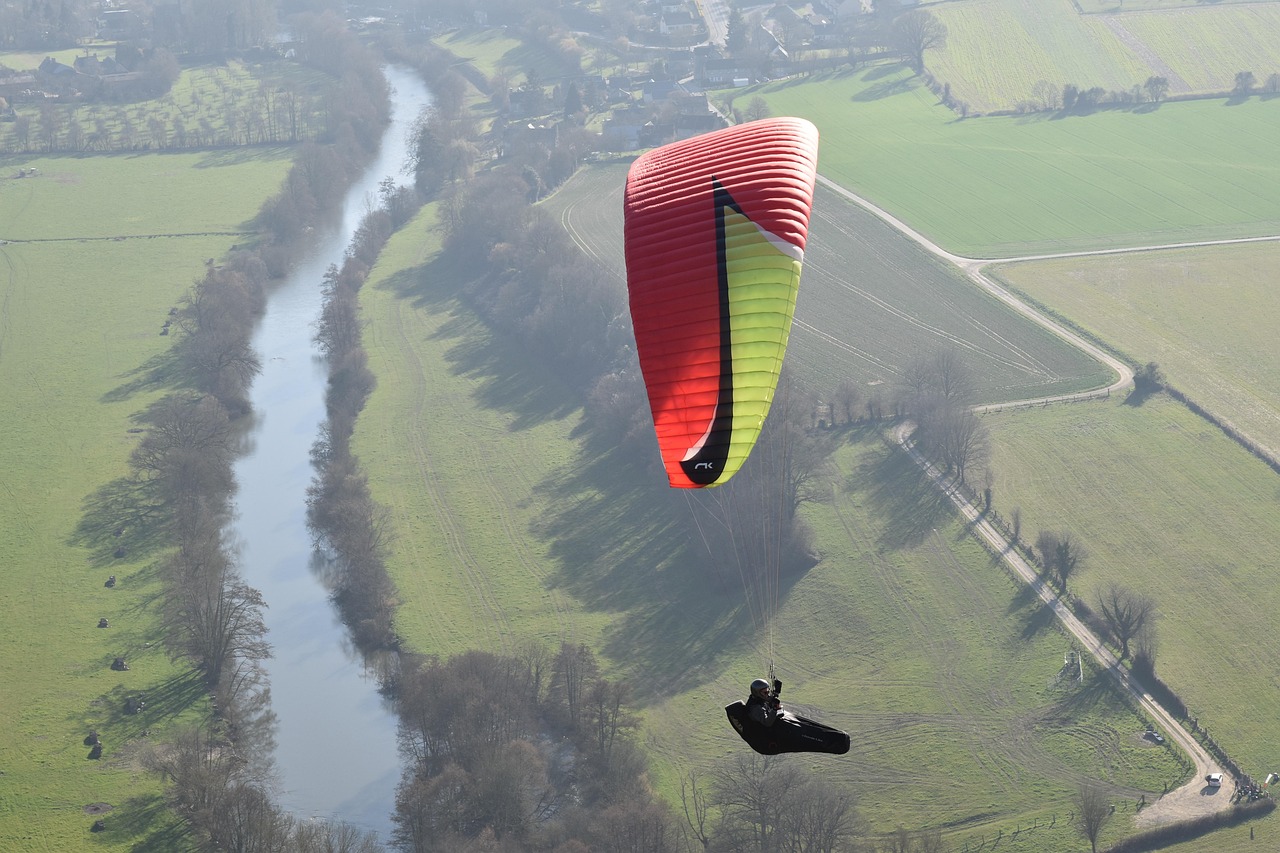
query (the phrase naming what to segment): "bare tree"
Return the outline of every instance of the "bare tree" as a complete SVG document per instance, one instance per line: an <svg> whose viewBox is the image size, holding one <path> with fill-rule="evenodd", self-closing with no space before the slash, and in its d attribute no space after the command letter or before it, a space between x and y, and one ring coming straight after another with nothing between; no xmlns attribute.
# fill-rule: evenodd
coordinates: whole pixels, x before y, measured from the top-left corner
<svg viewBox="0 0 1280 853"><path fill-rule="evenodd" d="M1112 805L1104 789L1099 785L1090 781L1081 782L1073 803L1077 812L1076 827L1079 833L1089 841L1093 853L1097 853L1097 843L1102 831L1113 815Z"/></svg>
<svg viewBox="0 0 1280 853"><path fill-rule="evenodd" d="M1144 631L1150 622L1154 620L1156 612L1155 602L1152 598L1112 582L1096 593L1098 610L1109 628L1121 645L1121 660L1128 658L1130 650L1130 642Z"/></svg>
<svg viewBox="0 0 1280 853"><path fill-rule="evenodd" d="M704 850L709 849L711 842L709 821L710 813L710 804L707 792L700 785L700 780L696 770L692 770L681 778L681 805L688 825L694 837Z"/></svg>
<svg viewBox="0 0 1280 853"><path fill-rule="evenodd" d="M832 397L832 416L835 421L837 411L842 415L845 424L853 423L857 418L857 414L862 396L860 387L853 380L845 379L840 382Z"/></svg>
<svg viewBox="0 0 1280 853"><path fill-rule="evenodd" d="M929 11L922 9L913 9L898 17L893 24L893 34L895 42L918 74L924 70L924 54L926 50L945 48L947 33L947 27Z"/></svg>
<svg viewBox="0 0 1280 853"><path fill-rule="evenodd" d="M760 119L768 118L772 113L767 101L763 98L757 95L752 97L748 102L743 115L747 121L752 121Z"/></svg>
<svg viewBox="0 0 1280 853"><path fill-rule="evenodd" d="M709 802L719 809L719 821L708 845L715 849L774 851L821 851L825 853L847 850L862 828L856 809L856 803L848 793L836 789L784 758L762 758L754 755L741 755L719 768L714 774Z"/></svg>
<svg viewBox="0 0 1280 853"><path fill-rule="evenodd" d="M1059 589L1065 594L1069 579L1080 563L1087 555L1086 550L1070 532L1041 531L1036 540L1036 548L1046 571L1058 581Z"/></svg>
<svg viewBox="0 0 1280 853"><path fill-rule="evenodd" d="M1046 80L1040 79L1033 88L1033 95L1042 110L1059 110L1062 105L1061 89Z"/></svg>
<svg viewBox="0 0 1280 853"><path fill-rule="evenodd" d="M931 443L935 448L939 459L948 471L955 472L957 480L963 485L966 481L966 473L972 467L986 460L989 450L988 430L970 409L951 406L944 409L931 431Z"/></svg>

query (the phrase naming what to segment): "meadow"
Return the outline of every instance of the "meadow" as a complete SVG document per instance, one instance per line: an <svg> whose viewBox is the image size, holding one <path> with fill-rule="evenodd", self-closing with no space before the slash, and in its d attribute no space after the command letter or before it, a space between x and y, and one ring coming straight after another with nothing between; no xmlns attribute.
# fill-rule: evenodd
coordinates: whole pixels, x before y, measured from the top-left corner
<svg viewBox="0 0 1280 853"><path fill-rule="evenodd" d="M566 72L564 60L555 56L543 46L522 41L509 35L506 29L478 28L462 28L434 38L433 42L438 46L451 52L461 60L469 62L488 79L504 79L508 85L515 89L532 78L548 82L557 79ZM609 53L600 51L584 52L581 64L585 71L595 70Z"/></svg>
<svg viewBox="0 0 1280 853"><path fill-rule="evenodd" d="M1280 359L1274 345L1275 329L1280 326L1280 309L1272 285L1280 276L1280 243L1267 242L1083 258L1050 260L1004 265L988 270L1009 286L1104 341L1136 363L1158 362L1171 385L1201 406L1219 415L1272 454L1280 456Z"/></svg>
<svg viewBox="0 0 1280 853"><path fill-rule="evenodd" d="M1148 112L1101 111L1089 116L958 119L904 68L883 66L803 80L781 81L738 93L737 98L764 96L775 115L798 115L814 121L822 135L819 172L892 212L948 250L966 256L987 258L1280 233L1280 171L1274 163L1274 140L1280 132L1280 111L1275 103L1254 98L1228 108L1220 100L1170 103Z"/></svg>
<svg viewBox="0 0 1280 853"><path fill-rule="evenodd" d="M751 618L742 581L706 573L675 520L699 497L662 488L655 472L629 467L575 435L580 416L576 395L482 325L453 297L455 272L441 265L429 209L392 239L361 294L370 364L380 382L358 424L352 447L368 473L374 496L390 513L396 544L390 562L402 603L396 626L410 648L445 656L468 648L513 649L528 641L590 643L612 673L629 677L645 712L642 740L655 760L655 783L674 802L682 773L707 770L744 749L720 711L765 664L763 627ZM876 833L902 826L945 828L953 840L1001 837L1011 851L1076 850L1066 817L1076 780L1094 776L1111 785L1123 814L1182 779L1185 769L1176 754L1142 741L1143 722L1089 671L1084 686L1062 685L1056 676L1071 645L1039 607L969 538L946 505L905 458L888 450L872 429L850 435L831 480L832 500L809 510L824 559L801 577L792 578L777 612L776 660L794 702L854 732L855 752L838 762L805 761L855 792Z"/></svg>
<svg viewBox="0 0 1280 853"><path fill-rule="evenodd" d="M140 428L137 416L169 387L165 371L171 338L160 334L170 311L204 270L205 259L220 257L245 236L246 224L283 178L290 161L280 152L223 161L219 155L140 155L103 158L7 158L0 164L0 305L0 465L0 553L4 553L5 583L0 589L0 618L8 628L0 634L0 717L9 722L0 733L0 764L4 769L4 794L0 798L0 850L182 850L190 844L166 807L159 779L141 771L137 757L152 737L207 710L199 677L169 661L160 643L155 565L161 555L131 528L117 538L127 461ZM102 759L90 761L84 739L95 728L105 744ZM146 695L142 714L125 714L126 700ZM128 672L109 669L115 656L126 657ZM90 825L105 817L108 831L90 835ZM18 168L37 170L35 177L11 178ZM85 811L96 803L112 808L102 815ZM157 233L190 235L147 238Z"/></svg>
<svg viewBox="0 0 1280 853"><path fill-rule="evenodd" d="M1280 532L1280 517L1275 513L1276 475L1199 417L1165 396L1154 396L1140 402L1112 400L992 414L983 419L991 434L996 509L1004 514L1020 506L1025 540L1033 540L1039 530L1068 530L1079 539L1089 553L1071 582L1077 594L1088 601L1099 586L1114 581L1153 596L1159 609L1157 670L1185 701L1191 712L1246 772L1261 778L1280 764L1274 715L1265 711L1274 700L1275 668L1280 642L1266 626L1280 605L1274 579L1280 569L1272 542Z"/></svg>
<svg viewBox="0 0 1280 853"><path fill-rule="evenodd" d="M1061 95L1064 84L1128 93L1154 75L1167 78L1170 96L1229 93L1238 71L1252 70L1260 86L1272 73L1280 72L1280 4L1194 4L1173 0L1138 0L1121 4L1107 0L1077 3L1072 0L1046 0L1032 4L1011 0L972 0L934 5L930 9L948 29L945 47L926 54L926 67L939 80L949 83L954 97L976 112L1016 109L1024 103L1040 109L1046 105L1038 88L1046 84ZM1079 14L1078 5L1093 14ZM1124 14L1114 14L1122 4Z"/></svg>
<svg viewBox="0 0 1280 853"><path fill-rule="evenodd" d="M788 363L800 384L820 396L831 395L842 380L850 380L863 389L864 400L878 396L887 405L901 381L904 369L917 355L951 347L963 354L974 369L978 395L985 403L1064 393L1101 387L1114 379L1106 368L977 290L955 270L930 256L867 211L820 186L817 192L794 328L788 350ZM620 288L623 279L622 202L626 165L614 164L581 170L542 206L557 216L586 252L614 274Z"/></svg>

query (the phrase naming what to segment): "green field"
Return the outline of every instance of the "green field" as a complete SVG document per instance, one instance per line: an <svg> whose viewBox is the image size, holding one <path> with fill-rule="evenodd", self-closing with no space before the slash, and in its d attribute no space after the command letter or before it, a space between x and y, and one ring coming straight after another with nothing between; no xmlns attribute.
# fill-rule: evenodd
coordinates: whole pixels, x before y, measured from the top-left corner
<svg viewBox="0 0 1280 853"><path fill-rule="evenodd" d="M149 739L203 703L199 678L169 662L158 642L156 554L130 527L115 537L120 521L117 486L135 442L136 416L166 388L163 368L172 338L159 335L168 313L203 270L205 259L224 255L269 193L277 187L290 163L279 153L224 163L215 155L190 155L0 160L0 241L0 265L0 449L0 553L4 554L5 584L0 589L0 617L7 627L0 639L0 715L7 723L0 735L0 849L11 851L183 849L186 844L163 807L159 780L141 771L136 758ZM90 760L83 740L90 729L98 729L105 746L102 760ZM146 712L126 716L124 702L145 693ZM131 669L117 673L108 667L117 654L125 657ZM114 808L104 815L87 814L84 808L101 802ZM107 820L108 831L91 835L88 829L99 816ZM36 177L10 179L19 166L38 170ZM198 236L145 238L152 233L192 233ZM119 579L114 590L103 586L112 573ZM96 628L100 617L108 617L110 628Z"/></svg>
<svg viewBox="0 0 1280 853"><path fill-rule="evenodd" d="M1274 345L1275 331L1280 325L1280 309L1272 285L1280 276L1280 244L1271 242L1023 263L1000 266L995 271L1001 280L1115 347L1136 363L1158 362L1170 383L1203 407L1218 414L1271 453L1280 456L1280 356Z"/></svg>
<svg viewBox="0 0 1280 853"><path fill-rule="evenodd" d="M1205 6L1203 0L1074 0L1075 4L1086 14L1145 11L1166 11L1201 8ZM1263 5L1277 0L1215 0L1215 7L1222 7L1235 4Z"/></svg>
<svg viewBox="0 0 1280 853"><path fill-rule="evenodd" d="M1190 710L1247 772L1261 778L1280 764L1275 714L1265 711L1273 702L1280 641L1268 626L1280 603L1274 580L1280 570L1273 544L1280 531L1280 517L1275 513L1276 475L1200 418L1165 397L1157 396L1135 406L1115 400L988 415L984 420L991 432L997 509L1006 515L1013 506L1022 507L1024 538L1032 541L1040 529L1072 531L1091 554L1071 584L1087 600L1102 583L1113 580L1153 595L1160 610L1158 672L1186 701Z"/></svg>
<svg viewBox="0 0 1280 853"><path fill-rule="evenodd" d="M480 29L469 28L454 31L433 40L436 44L472 64L489 79L505 78L508 85L514 88L527 81L531 72L544 81L559 77L565 73L564 64L546 50L509 36L505 29Z"/></svg>
<svg viewBox="0 0 1280 853"><path fill-rule="evenodd" d="M656 780L667 797L676 797L681 772L702 769L743 749L720 711L762 667L762 637L744 610L742 582L706 576L671 522L692 497L661 488L647 474L594 457L572 437L579 418L574 395L531 364L525 354L499 341L452 297L451 270L439 267L429 210L392 240L361 294L370 364L380 382L359 422L353 447L368 472L376 500L390 508L397 543L390 561L402 602L397 628L416 651L447 654L470 648L513 649L529 638L590 643L603 653L611 672L631 677L645 710L644 743L656 760ZM1071 643L969 536L912 465L869 433L853 436L832 482L834 500L809 512L825 559L792 585L778 613L777 662L794 700L854 732L855 750L847 760L809 762L856 793L878 833L901 825L944 827L955 840L1003 837L1008 850L1051 851L1078 849L1064 818L1076 779L1093 776L1112 784L1122 812L1131 815L1139 797L1180 781L1185 770L1173 752L1144 744L1141 721L1092 678L1080 689L1051 686ZM1039 829L1010 840L1013 830L1039 823Z"/></svg>
<svg viewBox="0 0 1280 853"><path fill-rule="evenodd" d="M1053 120L1045 118L990 118L960 121L903 69L880 67L856 73L835 74L806 82L782 81L760 88L774 114L809 117L822 133L819 172L891 211L950 251L973 257L1006 257L1061 251L1280 233L1280 167L1274 155L1280 120L1276 102L1253 99L1228 109L1220 102L1201 101L1163 105L1150 113L1111 112Z"/></svg>
<svg viewBox="0 0 1280 853"><path fill-rule="evenodd" d="M1016 0L967 0L963 2L933 4L928 8L948 29L945 48L926 53L926 67L939 80L949 83L953 97L977 112L1014 109L1024 102L1043 108L1036 85L1042 81L1056 89L1060 97L1064 83L1086 89L1098 86L1109 92L1128 92L1154 75L1168 79L1170 96L1229 92L1238 71L1253 70L1259 85L1280 69L1280 3L1193 4L1176 0L1132 0L1123 4L1124 14L1112 14L1120 3L1109 0L1086 2L1086 10L1108 13L1080 15L1073 0L1041 0L1032 4Z"/></svg>
<svg viewBox="0 0 1280 853"><path fill-rule="evenodd" d="M232 238L250 232L258 209L249 203L272 194L289 166L290 149L279 147L223 151L101 155L90 157L12 157L0 159L0 239L11 241L103 240L170 235L215 235ZM36 169L35 177L16 178L18 171Z"/></svg>
<svg viewBox="0 0 1280 853"><path fill-rule="evenodd" d="M976 289L954 269L949 269L869 213L825 188L818 188L794 328L787 358L801 384L821 395L829 395L843 379L852 379L864 388L864 399L878 394L887 405L900 384L903 370L917 354L952 346L962 353L976 372L978 397L990 402L1066 393L1103 386L1114 378L1104 367ZM621 287L623 268L621 196L626 166L612 165L581 170L545 204L595 260L614 272Z"/></svg>

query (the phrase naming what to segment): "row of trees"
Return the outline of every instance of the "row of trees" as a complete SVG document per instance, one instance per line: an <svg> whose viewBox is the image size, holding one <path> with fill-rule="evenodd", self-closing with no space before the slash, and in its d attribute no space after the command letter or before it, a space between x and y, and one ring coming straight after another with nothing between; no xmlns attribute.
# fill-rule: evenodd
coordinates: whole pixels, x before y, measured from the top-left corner
<svg viewBox="0 0 1280 853"><path fill-rule="evenodd" d="M268 43L277 33L275 0L203 0L199 3L154 10L150 4L132 5L122 13L130 20L113 24L113 32L132 36L144 33L157 45L178 51L204 54L235 50ZM97 35L102 6L93 0L37 0L25 2L0 4L0 49L49 50L75 47L81 40Z"/></svg>
<svg viewBox="0 0 1280 853"><path fill-rule="evenodd" d="M164 584L162 605L167 646L172 657L189 661L212 696L213 715L152 752L146 762L166 779L172 803L202 844L219 849L370 853L377 848L372 836L347 827L298 822L274 804L270 796L270 748L274 722L261 663L269 654L260 594L244 581L226 532L230 518L231 466L240 447L240 425L249 413L248 386L261 367L249 339L265 305L264 289L274 270L284 271L302 246L295 237L333 212L330 207L359 165L376 151L375 145L360 145L370 130L335 127L334 143L325 154L318 149L300 153L281 196L304 189L318 203L294 210L297 221L279 216L280 196L267 205L262 243L255 251L237 251L221 266L212 265L193 287L177 314L173 377L183 388L162 399L146 414L148 429L131 457L138 490L152 519L151 534L159 541L173 542L173 552L162 565ZM364 73L364 105L346 113L347 121L366 121L371 113L376 126L384 125L388 111L384 78L370 56L343 83L351 85Z"/></svg>
<svg viewBox="0 0 1280 853"><path fill-rule="evenodd" d="M179 114L168 118L158 111L137 122L126 107L101 109L87 116L76 106L42 103L36 111L18 111L4 142L6 150L13 153L57 152L157 151L283 143L322 139L326 132L327 115L313 98L297 91L262 88L237 100L228 100L218 124L205 115L191 120Z"/></svg>
<svg viewBox="0 0 1280 853"><path fill-rule="evenodd" d="M901 381L905 396L901 401L904 411L915 419L917 427L914 437L921 450L931 457L962 486L967 485L969 472L986 463L989 457L988 432L970 407L975 389L975 379L972 369L955 347L943 347L931 353L918 356L905 365Z"/></svg>

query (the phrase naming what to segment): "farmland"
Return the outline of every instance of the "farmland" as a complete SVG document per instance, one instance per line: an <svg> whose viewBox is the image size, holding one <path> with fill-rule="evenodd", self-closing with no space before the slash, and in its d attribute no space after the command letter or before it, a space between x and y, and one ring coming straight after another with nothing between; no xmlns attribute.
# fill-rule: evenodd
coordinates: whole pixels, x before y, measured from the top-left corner
<svg viewBox="0 0 1280 853"><path fill-rule="evenodd" d="M392 240L362 293L371 366L380 378L353 442L378 501L390 508L398 545L390 561L403 601L398 628L414 649L445 654L473 647L510 648L530 638L590 642L605 654L613 671L631 677L645 709L644 739L658 760L657 783L674 800L682 772L706 769L742 748L719 710L763 666L738 581L706 575L671 519L689 497L658 488L644 472L586 461L573 433L579 417L573 395L478 323L457 300L435 253L428 212ZM1056 678L1071 644L972 539L913 467L869 432L854 434L838 458L832 501L815 506L807 517L819 534L824 560L793 583L778 612L777 662L796 701L855 733L856 750L846 762L814 765L856 791L875 829L951 825L966 838L991 840L1002 830L1008 850L1068 851L1077 843L1065 822L1065 804L1077 778L1105 778L1127 813L1186 772L1174 753L1142 741L1143 722L1088 673L1083 687ZM936 780L960 777L970 783L949 786ZM1015 828L1040 825L1009 841Z"/></svg>
<svg viewBox="0 0 1280 853"><path fill-rule="evenodd" d="M1223 417L1273 455L1280 452L1280 366L1274 344L1275 329L1280 325L1280 310L1271 284L1280 276L1280 247L1275 243L1193 248L1138 254L1032 262L997 267L997 275L1009 285L1125 353L1134 363L1158 362L1171 384L1203 407Z"/></svg>
<svg viewBox="0 0 1280 853"><path fill-rule="evenodd" d="M1109 111L1063 119L993 118L960 121L903 69L880 67L856 73L834 74L807 82L777 82L759 89L775 114L807 117L817 125L823 138L819 171L889 210L950 251L972 257L1005 257L1061 251L1280 233L1280 172L1274 160L1274 140L1280 131L1280 112L1274 102L1251 99L1230 109L1210 100L1165 105L1148 113Z"/></svg>
<svg viewBox="0 0 1280 853"><path fill-rule="evenodd" d="M1080 14L1071 0L1047 0L1033 4L1009 0L975 0L971 2L939 4L931 9L949 30L945 48L926 55L927 67L935 77L950 84L952 95L975 111L1011 110L1027 103L1038 109L1046 107L1037 84L1046 84L1060 96L1065 84L1126 94L1154 75L1167 78L1171 96L1214 94L1231 91L1237 71L1252 70L1260 84L1280 69L1280 3L1194 4L1175 2L1124 2L1124 14L1114 14L1120 4L1104 1L1083 4L1095 14Z"/></svg>
<svg viewBox="0 0 1280 853"><path fill-rule="evenodd" d="M158 736L205 700L199 677L170 662L159 644L157 553L143 542L113 536L119 514L112 510L136 435L136 416L167 387L164 359L172 339L159 334L170 310L203 270L205 258L225 255L290 164L281 152L235 161L197 154L5 160L0 168L0 238L0 281L0 426L7 439L0 448L0 550L5 556L5 585L0 591L0 614L8 628L0 638L0 716L11 722L0 736L6 795L0 802L0 849L68 850L89 842L90 804L107 803L118 809L112 831L98 836L97 849L127 849L150 842L160 849L181 849L185 843L162 804L160 780L139 772L138 753L149 731ZM96 728L105 746L102 761L86 760L85 735ZM143 714L125 715L125 701L144 692L149 702ZM131 669L119 673L108 668L115 656L125 656ZM37 171L33 177L12 178L18 167ZM119 579L115 589L103 585L112 573Z"/></svg>
<svg viewBox="0 0 1280 853"><path fill-rule="evenodd" d="M1150 593L1159 606L1159 672L1184 698L1193 714L1247 771L1263 775L1279 763L1273 716L1257 712L1274 692L1274 661L1280 648L1270 632L1258 629L1280 605L1273 579L1280 569L1272 546L1280 521L1275 512L1276 475L1197 416L1164 396L1132 406L1114 400L992 415L983 419L991 431L998 508L1020 507L1028 540L1040 529L1068 530L1079 536L1091 555L1072 584L1086 600L1104 583L1114 581Z"/></svg>
<svg viewBox="0 0 1280 853"><path fill-rule="evenodd" d="M980 378L979 396L991 402L1071 392L1105 385L1112 377L1100 365L1032 324L1017 320L1009 310L976 290L959 275L896 234L880 220L832 192L819 188L796 320L788 357L799 382L815 391L829 394L843 379L853 379L870 397L883 393L887 402L905 367L916 354L952 346L971 360ZM586 251L622 279L621 193L626 167L617 165L582 171L545 204L577 238Z"/></svg>

